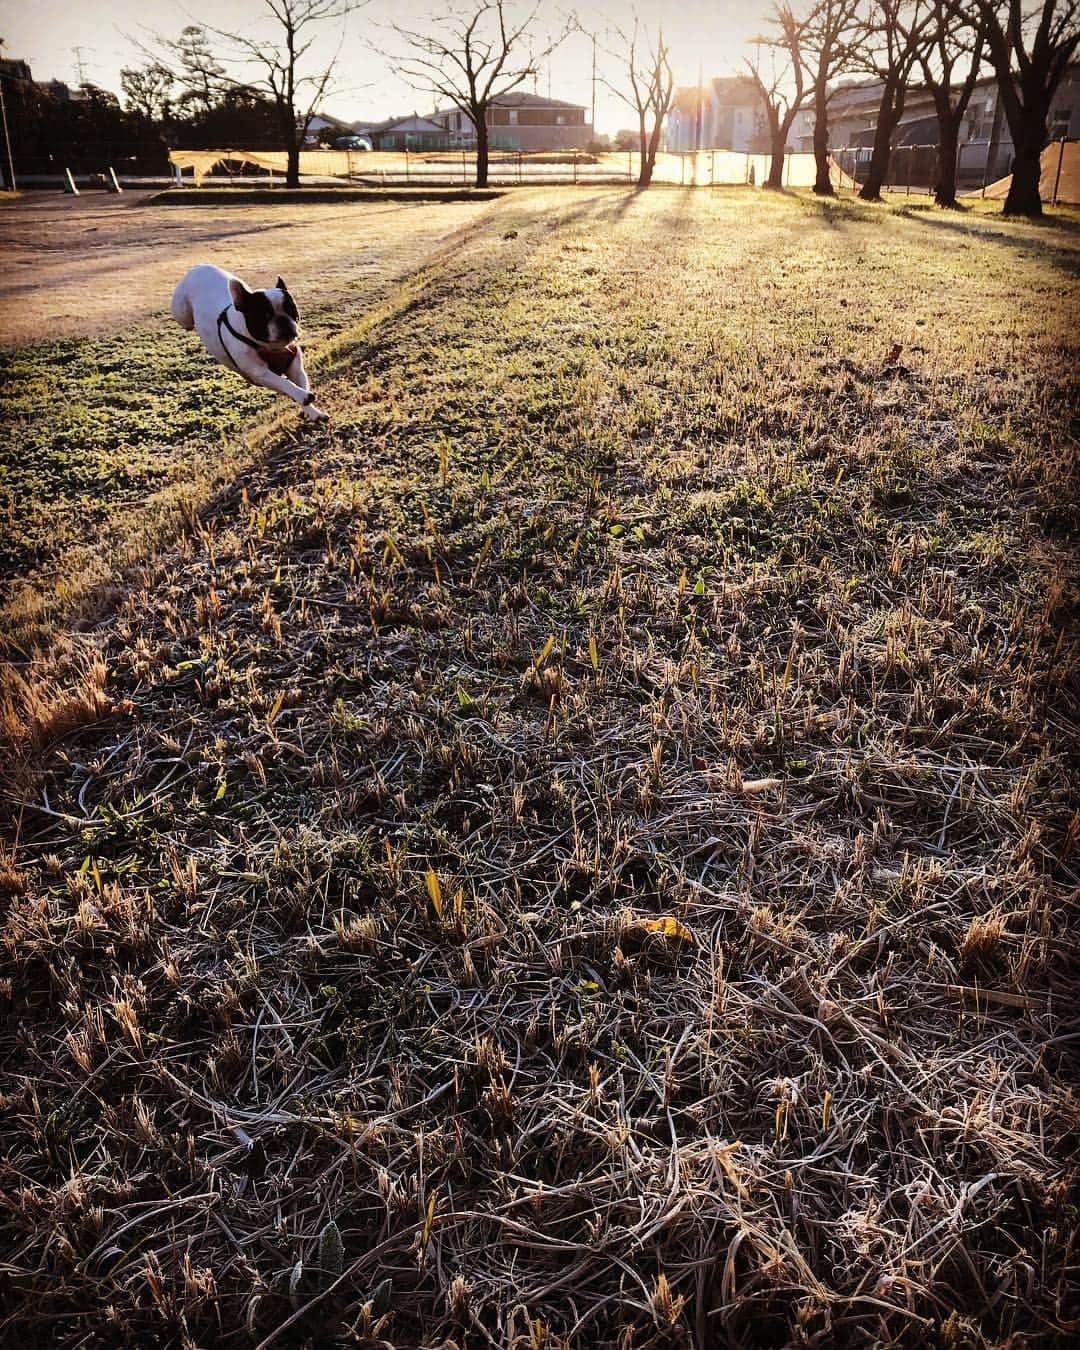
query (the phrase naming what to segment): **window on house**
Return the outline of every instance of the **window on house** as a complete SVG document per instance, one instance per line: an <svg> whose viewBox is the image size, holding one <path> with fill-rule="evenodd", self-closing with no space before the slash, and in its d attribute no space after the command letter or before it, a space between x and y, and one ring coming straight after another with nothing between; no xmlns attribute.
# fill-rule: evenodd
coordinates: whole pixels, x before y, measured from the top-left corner
<svg viewBox="0 0 1080 1350"><path fill-rule="evenodd" d="M509 125L518 125L518 109L509 109Z"/></svg>
<svg viewBox="0 0 1080 1350"><path fill-rule="evenodd" d="M1071 123L1071 108L1059 108L1052 113L1050 121L1050 135L1053 140L1068 136Z"/></svg>
<svg viewBox="0 0 1080 1350"><path fill-rule="evenodd" d="M566 118L564 114L557 114L556 119L556 125L566 125Z"/></svg>

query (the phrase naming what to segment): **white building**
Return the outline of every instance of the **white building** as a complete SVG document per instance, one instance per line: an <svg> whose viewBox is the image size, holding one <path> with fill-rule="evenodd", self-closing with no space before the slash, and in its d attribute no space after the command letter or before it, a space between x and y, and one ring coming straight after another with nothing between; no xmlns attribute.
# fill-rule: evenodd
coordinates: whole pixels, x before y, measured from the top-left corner
<svg viewBox="0 0 1080 1350"><path fill-rule="evenodd" d="M756 85L747 77L714 78L703 86L682 87L677 90L665 124L666 150L680 152L717 149L756 153L768 149L767 124L764 105Z"/></svg>

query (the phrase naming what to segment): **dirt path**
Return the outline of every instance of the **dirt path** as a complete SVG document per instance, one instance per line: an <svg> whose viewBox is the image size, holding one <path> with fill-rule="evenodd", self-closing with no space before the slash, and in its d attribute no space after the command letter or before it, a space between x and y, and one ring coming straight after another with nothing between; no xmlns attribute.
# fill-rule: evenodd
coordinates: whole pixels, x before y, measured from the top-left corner
<svg viewBox="0 0 1080 1350"><path fill-rule="evenodd" d="M151 208L140 204L149 193L125 193L122 197L34 193L0 205L0 249L6 261L0 277L0 346L14 347L45 338L108 335L136 327L166 310L175 281L195 262L213 262L239 274L256 286L271 284L281 272L304 304L324 307L341 294L373 301L384 288L415 269L445 240L492 208L492 203L358 203L322 205Z"/></svg>

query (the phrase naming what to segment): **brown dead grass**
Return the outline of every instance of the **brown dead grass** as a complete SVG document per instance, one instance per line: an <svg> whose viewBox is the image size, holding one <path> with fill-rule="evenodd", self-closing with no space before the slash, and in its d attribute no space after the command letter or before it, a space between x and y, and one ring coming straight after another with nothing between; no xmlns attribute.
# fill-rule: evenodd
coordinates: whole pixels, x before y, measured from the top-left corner
<svg viewBox="0 0 1080 1350"><path fill-rule="evenodd" d="M483 203L362 203L284 206L265 212L257 206L143 208L141 192L127 192L122 196L31 193L0 205L0 248L6 261L0 280L0 346L8 348L53 339L135 332L167 310L173 288L189 266L210 262L242 276L253 286L268 286L282 273L312 309L339 305L355 314L356 305L415 269L458 229L484 211Z"/></svg>

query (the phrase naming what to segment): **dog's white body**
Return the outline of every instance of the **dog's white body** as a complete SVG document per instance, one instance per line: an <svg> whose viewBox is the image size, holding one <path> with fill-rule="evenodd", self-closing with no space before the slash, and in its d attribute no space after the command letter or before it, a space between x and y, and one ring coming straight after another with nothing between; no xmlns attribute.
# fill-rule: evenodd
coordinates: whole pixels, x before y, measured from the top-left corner
<svg viewBox="0 0 1080 1350"><path fill-rule="evenodd" d="M300 404L303 417L316 422L327 421L327 414L315 406L296 335L298 320L295 305L280 277L277 287L252 293L240 279L215 266L202 264L191 268L175 288L171 304L172 316L182 328L195 331L210 354L217 362L238 372L252 384L276 390Z"/></svg>

